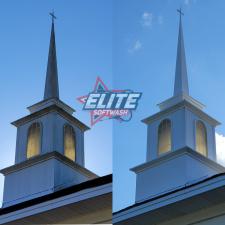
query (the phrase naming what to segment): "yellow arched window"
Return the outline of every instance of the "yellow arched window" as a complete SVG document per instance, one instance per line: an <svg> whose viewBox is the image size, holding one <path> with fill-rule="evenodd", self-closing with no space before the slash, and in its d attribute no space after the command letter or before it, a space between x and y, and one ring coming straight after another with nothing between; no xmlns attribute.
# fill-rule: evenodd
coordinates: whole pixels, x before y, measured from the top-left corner
<svg viewBox="0 0 225 225"><path fill-rule="evenodd" d="M65 156L74 161L75 161L76 153L76 146L75 133L73 127L69 125L65 125L64 128L64 152Z"/></svg>
<svg viewBox="0 0 225 225"><path fill-rule="evenodd" d="M165 153L171 150L171 121L168 119L164 119L160 124L158 128L158 153L159 155L163 153Z"/></svg>
<svg viewBox="0 0 225 225"><path fill-rule="evenodd" d="M30 158L40 154L41 140L41 127L40 123L36 122L29 127L28 133L27 150L27 158Z"/></svg>
<svg viewBox="0 0 225 225"><path fill-rule="evenodd" d="M201 121L197 121L196 124L196 148L197 152L198 152L203 155L206 156L207 156L208 149L207 148L207 131L205 126L203 122Z"/></svg>

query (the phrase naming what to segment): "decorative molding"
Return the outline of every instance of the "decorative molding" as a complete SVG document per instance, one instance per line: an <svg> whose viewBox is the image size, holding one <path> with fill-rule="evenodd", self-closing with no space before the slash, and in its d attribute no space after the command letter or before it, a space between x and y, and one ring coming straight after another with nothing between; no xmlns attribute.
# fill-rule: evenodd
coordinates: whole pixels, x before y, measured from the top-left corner
<svg viewBox="0 0 225 225"><path fill-rule="evenodd" d="M137 174L147 169L154 167L158 165L167 162L165 161L173 160L173 159L183 155L187 155L195 159L196 159L202 163L218 171L219 173L224 172L225 172L225 167L224 167L210 159L204 156L188 147L184 147L186 148L178 149L180 150L171 151L165 154L158 158L140 165L130 169L132 171L136 173Z"/></svg>
<svg viewBox="0 0 225 225"><path fill-rule="evenodd" d="M76 163L69 159L63 155L56 151L52 151L54 152L50 152L43 155L39 155L27 160L22 162L0 170L0 173L4 175L7 175L14 172L24 169L33 165L38 164L44 161L46 161L53 158L58 160L74 169L75 170L80 172L86 176L87 177L91 179L97 178L98 176L92 172Z"/></svg>
<svg viewBox="0 0 225 225"><path fill-rule="evenodd" d="M205 105L190 96L183 93L182 94L175 96L172 97L166 100L161 103L160 103L157 105L160 109L161 111L166 109L167 108L168 108L184 100L185 100L194 106L200 109L200 111L201 109L202 111L205 106Z"/></svg>
<svg viewBox="0 0 225 225"><path fill-rule="evenodd" d="M68 105L64 103L64 102L57 98L50 98L52 99L44 100L33 105L26 108L31 112L29 113L33 113L45 108L51 105L56 105L58 106L67 112L72 115L75 111L75 110Z"/></svg>
<svg viewBox="0 0 225 225"><path fill-rule="evenodd" d="M197 115L201 118L205 119L208 122L212 125L215 126L220 125L220 122L219 122L201 110L189 102L185 100L183 100L183 101L164 110L157 113L142 120L142 122L148 125L149 124L163 116L165 116L180 109L185 108L183 109L188 109Z"/></svg>
<svg viewBox="0 0 225 225"><path fill-rule="evenodd" d="M78 127L83 131L89 130L90 128L80 121L71 115L63 109L58 106L58 105L55 104L33 113L20 119L13 122L12 121L12 125L18 127L30 121L40 118L40 117L50 113L52 112L56 112L57 113L61 116L63 117L71 123Z"/></svg>

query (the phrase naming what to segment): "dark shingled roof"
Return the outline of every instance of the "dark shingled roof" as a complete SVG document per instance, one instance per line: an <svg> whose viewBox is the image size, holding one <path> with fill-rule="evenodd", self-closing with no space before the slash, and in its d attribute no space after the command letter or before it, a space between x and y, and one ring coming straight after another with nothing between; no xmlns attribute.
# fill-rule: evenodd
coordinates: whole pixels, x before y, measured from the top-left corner
<svg viewBox="0 0 225 225"><path fill-rule="evenodd" d="M213 179L217 177L224 176L225 174L225 173L221 173L214 175L198 182L188 185L166 193L152 198L146 200L141 202L136 203L132 205L120 210L113 213L113 215L115 215L128 210L130 209L144 204L150 202L164 197L186 189L197 185Z"/></svg>
<svg viewBox="0 0 225 225"><path fill-rule="evenodd" d="M100 186L107 184L112 183L112 174L94 179L75 185L46 195L30 200L13 205L5 208L1 208L0 211L0 215L6 214L32 206L38 204L61 197L78 192L82 190L83 190Z"/></svg>

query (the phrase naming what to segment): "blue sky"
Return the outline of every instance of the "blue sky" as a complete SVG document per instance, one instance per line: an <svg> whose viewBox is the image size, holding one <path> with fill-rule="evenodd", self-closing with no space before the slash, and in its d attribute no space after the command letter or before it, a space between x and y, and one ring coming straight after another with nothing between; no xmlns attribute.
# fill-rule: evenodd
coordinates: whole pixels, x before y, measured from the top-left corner
<svg viewBox="0 0 225 225"><path fill-rule="evenodd" d="M29 114L26 107L38 102L43 99L46 68L50 34L50 29L51 21L48 13L54 9L57 17L55 28L56 32L56 38L60 91L61 99L66 103L76 109L75 116L89 126L90 124L90 118L88 113L82 111L82 106L75 98L86 94L94 88L96 77L100 76L109 87L112 86L112 6L111 1L99 0L70 0L64 1L54 0L31 0L22 0L18 1L10 0L2 0L0 3L0 25L1 29L0 48L0 58L1 62L0 71L0 102L1 106L0 117L0 168L4 168L14 163L16 136L16 128L9 123ZM96 124L91 130L86 132L85 137L85 147L86 167L100 175L108 174L112 172L112 123L108 120L107 122ZM3 183L3 179L1 176L0 183L0 193L2 193Z"/></svg>
<svg viewBox="0 0 225 225"><path fill-rule="evenodd" d="M114 184L114 210L116 211L129 205L134 203L135 195L135 175L129 169L141 163L145 162L147 139L147 129L144 123L139 122L144 118L158 112L157 104L167 99L172 96L175 71L176 54L179 18L176 9L182 7L184 12L183 23L190 92L191 96L203 103L207 106L205 110L208 114L220 121L223 124L217 128L217 142L219 139L219 158L224 159L225 152L223 151L224 147L225 123L225 101L223 101L225 94L225 22L224 18L225 6L225 2L221 0L214 1L210 0L125 0L121 1L117 0L114 3L113 36L113 80L115 88L129 88L134 90L143 92L143 96L139 103L139 106L133 117L132 121L126 124L118 125L115 121L113 129L113 162Z"/></svg>

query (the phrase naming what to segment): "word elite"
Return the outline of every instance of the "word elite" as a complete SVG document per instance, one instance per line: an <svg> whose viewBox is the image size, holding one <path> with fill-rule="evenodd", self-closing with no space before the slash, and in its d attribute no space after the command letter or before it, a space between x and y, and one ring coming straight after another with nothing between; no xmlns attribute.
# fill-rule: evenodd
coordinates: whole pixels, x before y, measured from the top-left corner
<svg viewBox="0 0 225 225"><path fill-rule="evenodd" d="M100 109L125 109L132 110L136 109L136 108L138 104L138 100L140 99L141 95L141 93L133 93L135 92L129 93L112 93L108 92L110 93L91 93L89 94L83 109L87 110Z"/></svg>

